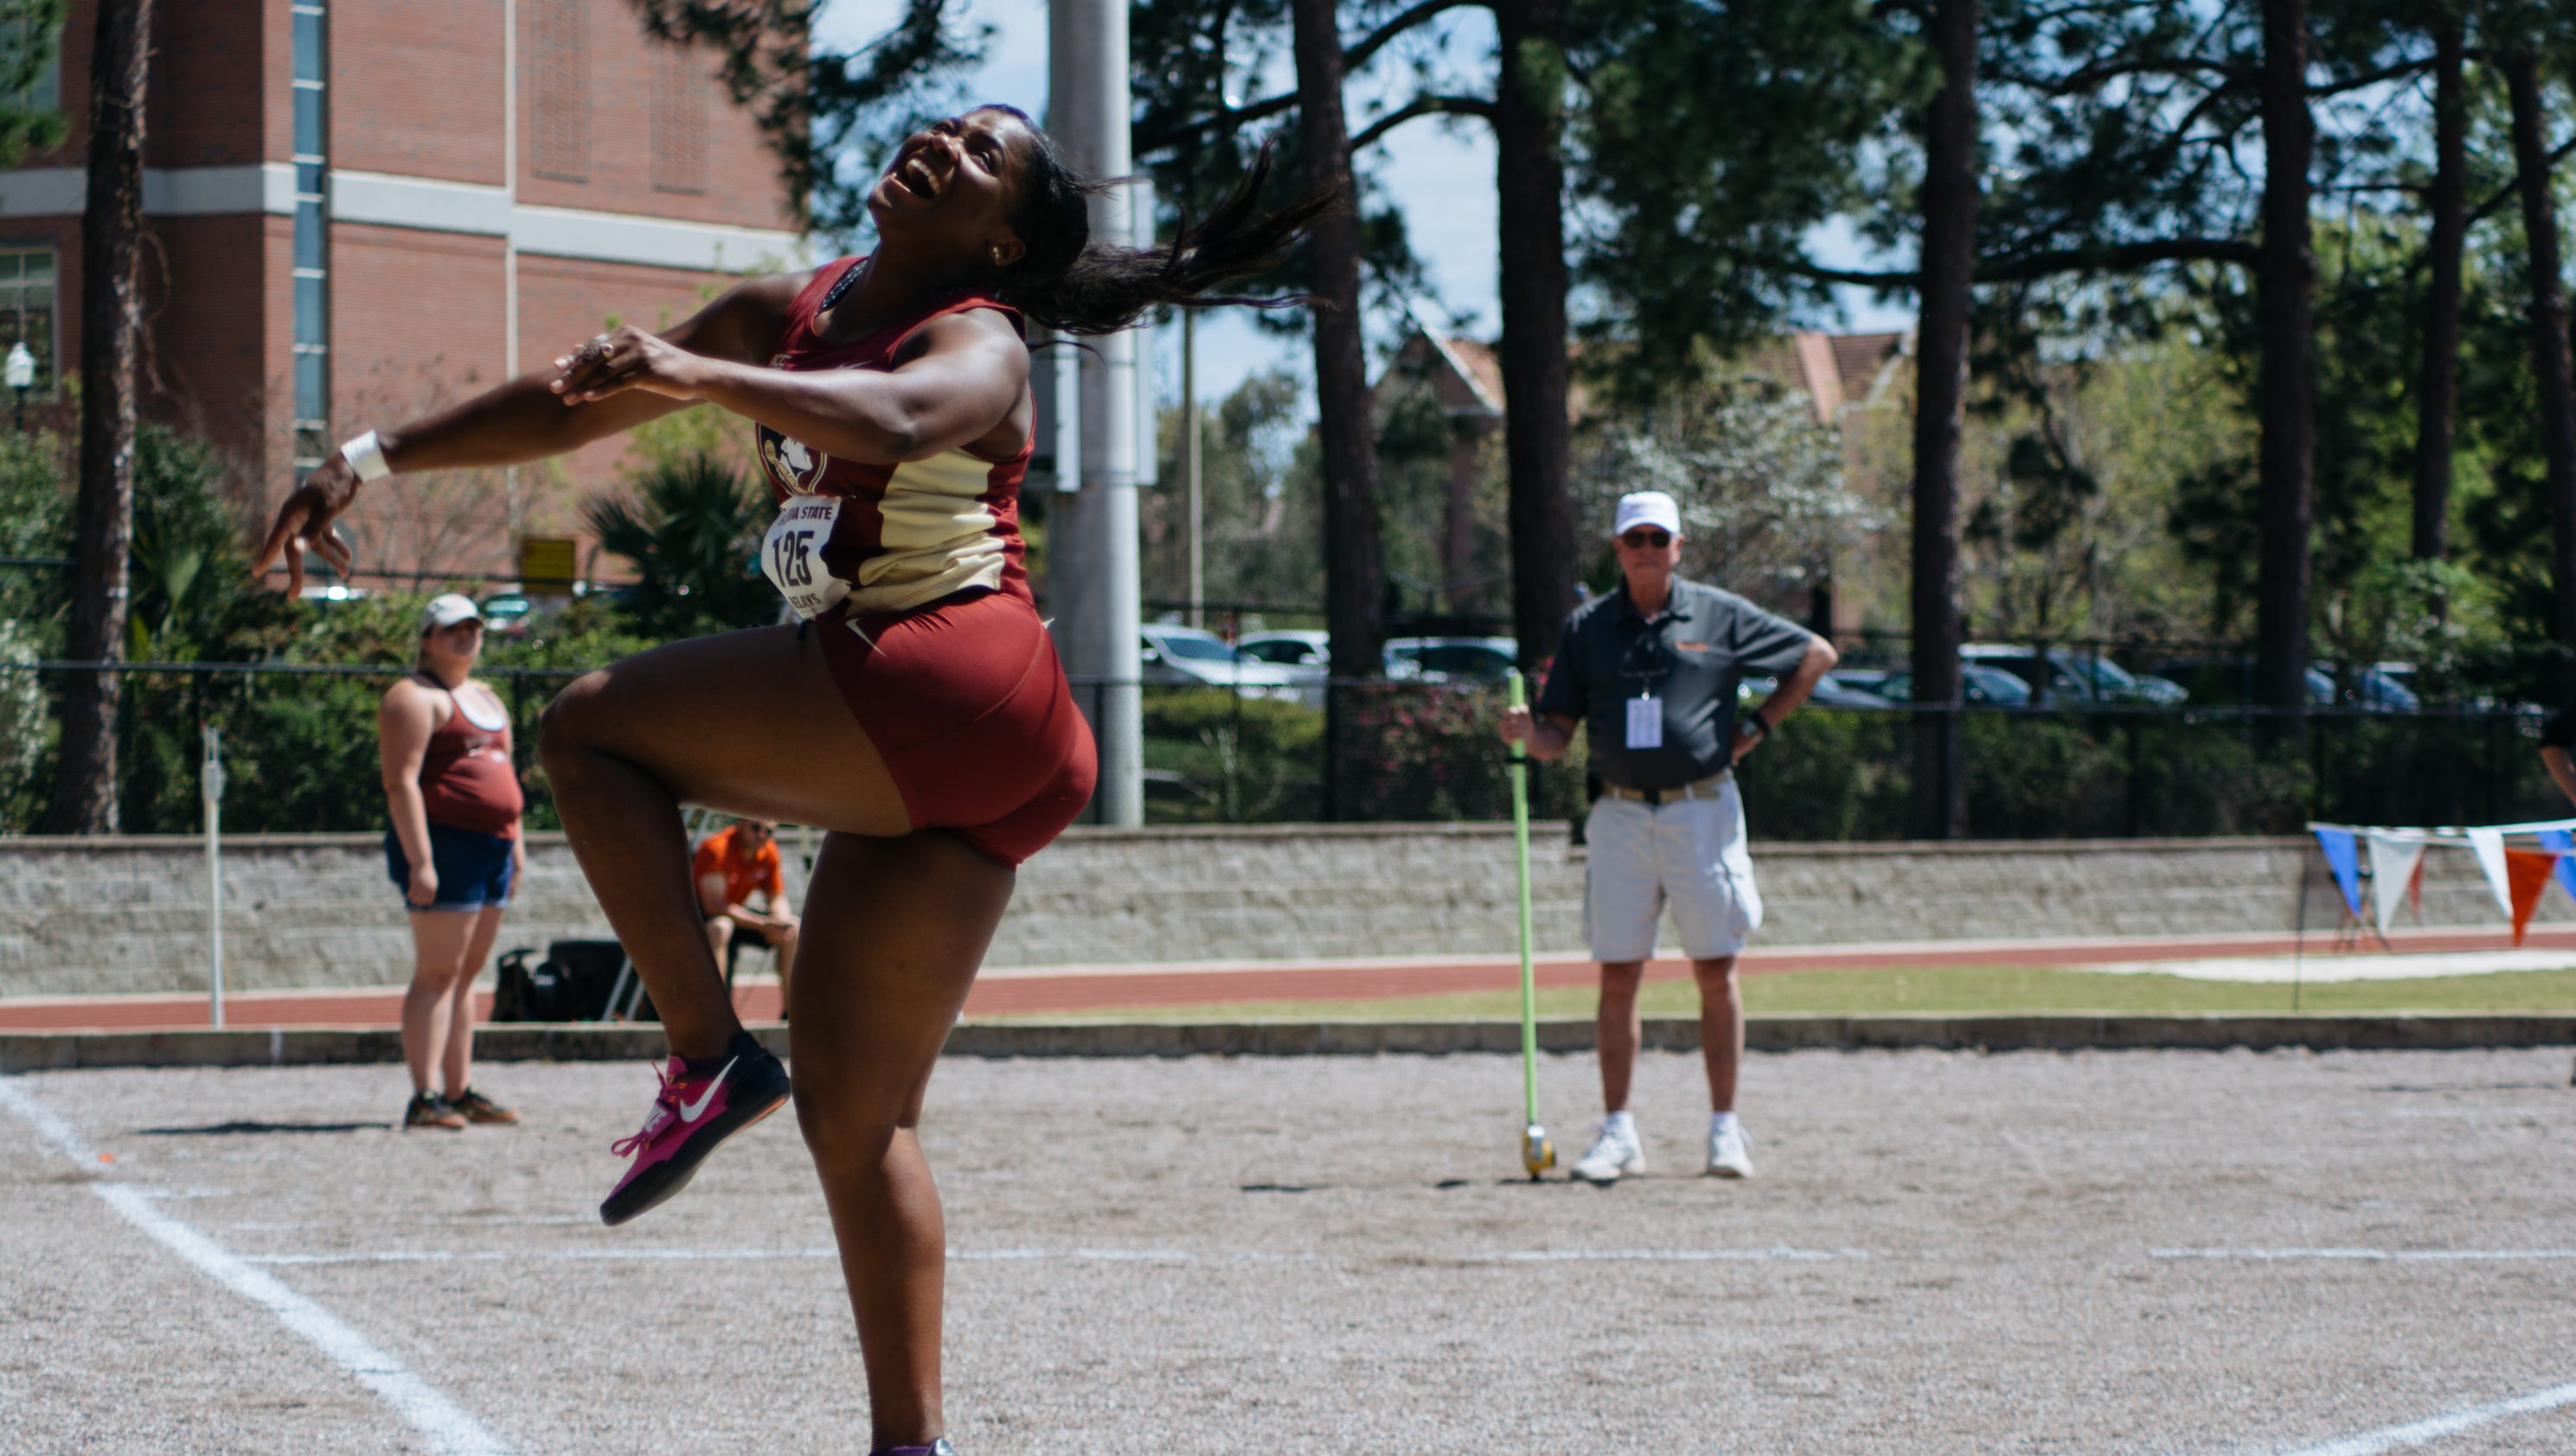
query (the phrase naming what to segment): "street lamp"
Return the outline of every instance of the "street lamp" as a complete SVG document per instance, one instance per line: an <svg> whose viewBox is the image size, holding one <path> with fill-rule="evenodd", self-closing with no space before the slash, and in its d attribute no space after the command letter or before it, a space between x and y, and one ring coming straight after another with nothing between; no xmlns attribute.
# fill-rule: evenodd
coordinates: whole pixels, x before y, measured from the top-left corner
<svg viewBox="0 0 2576 1456"><path fill-rule="evenodd" d="M14 393L16 404L16 427L23 432L24 426L24 407L27 394L35 381L36 361L23 342L15 342L10 348L4 364L0 364L0 382Z"/></svg>

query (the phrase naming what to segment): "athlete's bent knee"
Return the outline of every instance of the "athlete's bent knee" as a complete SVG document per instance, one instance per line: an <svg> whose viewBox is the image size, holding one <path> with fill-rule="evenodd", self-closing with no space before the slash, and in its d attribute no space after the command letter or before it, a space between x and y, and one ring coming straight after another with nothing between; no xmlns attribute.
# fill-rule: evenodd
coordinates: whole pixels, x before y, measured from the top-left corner
<svg viewBox="0 0 2576 1456"><path fill-rule="evenodd" d="M590 717L592 708L609 679L605 670L593 670L569 684L540 712L538 733L540 757L551 761L566 752L588 747L588 738L584 731Z"/></svg>

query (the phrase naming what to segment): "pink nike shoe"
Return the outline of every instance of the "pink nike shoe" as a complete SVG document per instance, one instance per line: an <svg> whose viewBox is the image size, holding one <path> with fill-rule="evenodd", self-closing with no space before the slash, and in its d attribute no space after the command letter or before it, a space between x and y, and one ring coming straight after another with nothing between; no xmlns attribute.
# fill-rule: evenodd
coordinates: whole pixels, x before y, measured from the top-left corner
<svg viewBox="0 0 2576 1456"><path fill-rule="evenodd" d="M660 1204L685 1186L706 1156L727 1137L767 1116L788 1100L790 1083L784 1066L747 1031L738 1032L721 1059L692 1072L688 1061L675 1055L657 1071L663 1085L640 1131L613 1144L611 1152L634 1159L599 1211L604 1224L618 1226Z"/></svg>

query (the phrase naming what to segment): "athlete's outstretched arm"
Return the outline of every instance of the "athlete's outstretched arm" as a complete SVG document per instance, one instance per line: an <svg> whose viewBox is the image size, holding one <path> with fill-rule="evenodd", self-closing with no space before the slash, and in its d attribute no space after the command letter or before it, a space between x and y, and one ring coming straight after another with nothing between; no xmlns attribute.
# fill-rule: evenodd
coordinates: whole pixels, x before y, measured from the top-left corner
<svg viewBox="0 0 2576 1456"><path fill-rule="evenodd" d="M1019 334L996 310L978 309L937 318L908 339L894 368L791 372L737 359L717 358L641 331L622 329L595 341L569 362L558 386L563 402L591 409L642 393L676 401L710 401L839 458L885 463L924 459L987 437L1018 407L1026 392L1030 356Z"/></svg>
<svg viewBox="0 0 2576 1456"><path fill-rule="evenodd" d="M375 433L386 462L397 472L511 465L560 454L689 406L689 401L635 390L568 410L553 386L559 374L539 373L518 377L452 407ZM811 273L748 279L669 331L673 345L710 358L757 360L766 356L798 291L811 279ZM291 593L303 589L303 553L314 549L344 573L350 564L346 548L330 528L362 484L353 467L335 452L283 502L253 566L256 574L284 556Z"/></svg>

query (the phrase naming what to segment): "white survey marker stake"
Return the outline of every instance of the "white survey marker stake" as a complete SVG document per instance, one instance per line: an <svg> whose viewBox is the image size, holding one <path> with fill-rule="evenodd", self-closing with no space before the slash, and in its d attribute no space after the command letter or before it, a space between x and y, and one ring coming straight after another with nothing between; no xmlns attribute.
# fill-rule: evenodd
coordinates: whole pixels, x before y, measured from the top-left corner
<svg viewBox="0 0 2576 1456"><path fill-rule="evenodd" d="M224 1028L224 970L222 932L223 911L219 820L225 777L220 754L220 730L210 722L200 724L205 756L201 769L201 790L204 807L210 898L210 1026Z"/></svg>

